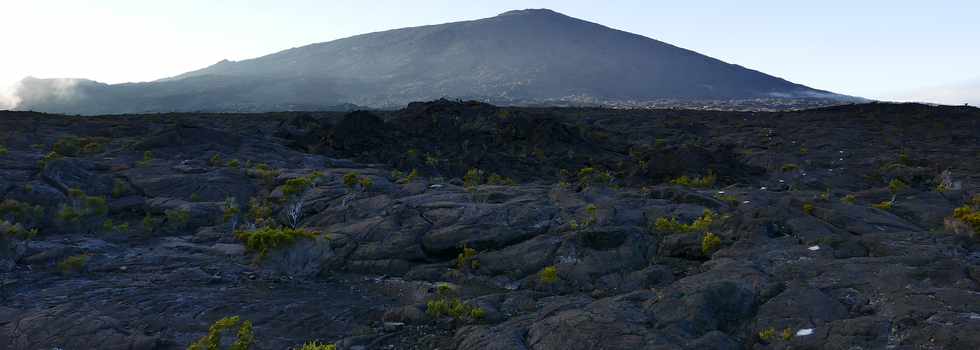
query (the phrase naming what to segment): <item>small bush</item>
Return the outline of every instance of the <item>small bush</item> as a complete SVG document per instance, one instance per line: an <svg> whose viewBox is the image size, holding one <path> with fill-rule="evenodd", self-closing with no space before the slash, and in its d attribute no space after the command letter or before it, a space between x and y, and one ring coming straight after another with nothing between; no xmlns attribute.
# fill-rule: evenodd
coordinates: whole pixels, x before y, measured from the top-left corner
<svg viewBox="0 0 980 350"><path fill-rule="evenodd" d="M226 165L230 168L239 168L241 164L239 160L235 159L232 159L228 161Z"/></svg>
<svg viewBox="0 0 980 350"><path fill-rule="evenodd" d="M705 256L709 256L720 247L722 242L719 236L709 232L704 235L702 241L701 248L702 252Z"/></svg>
<svg viewBox="0 0 980 350"><path fill-rule="evenodd" d="M336 345L328 343L321 343L317 341L311 341L303 344L299 350L336 350Z"/></svg>
<svg viewBox="0 0 980 350"><path fill-rule="evenodd" d="M894 179L889 182L888 187L891 193L898 193L908 188L909 186L905 183L899 179Z"/></svg>
<svg viewBox="0 0 980 350"><path fill-rule="evenodd" d="M792 339L794 332L789 328L784 328L781 333L781 336L784 341L788 341Z"/></svg>
<svg viewBox="0 0 980 350"><path fill-rule="evenodd" d="M476 269L479 265L479 261L475 259L477 252L475 249L463 246L463 250L457 257L457 264L456 262L457 269L462 270L468 268Z"/></svg>
<svg viewBox="0 0 980 350"><path fill-rule="evenodd" d="M189 199L190 199L191 202L200 202L203 200L201 196L197 193L196 192L191 194Z"/></svg>
<svg viewBox="0 0 980 350"><path fill-rule="evenodd" d="M352 190L359 189L362 191L367 191L373 185L373 181L367 177L361 177L357 172L352 172L344 175L342 180L345 186Z"/></svg>
<svg viewBox="0 0 980 350"><path fill-rule="evenodd" d="M671 184L681 186L693 188L708 188L713 187L717 180L717 176L713 173L709 173L708 175L701 177L694 177L682 176L670 181Z"/></svg>
<svg viewBox="0 0 980 350"><path fill-rule="evenodd" d="M558 272L556 266L547 266L539 272L539 280L542 284L549 285L554 283L558 281Z"/></svg>
<svg viewBox="0 0 980 350"><path fill-rule="evenodd" d="M856 197L852 194L848 194L841 198L841 202L845 203L846 204L852 204L852 205L856 203Z"/></svg>
<svg viewBox="0 0 980 350"><path fill-rule="evenodd" d="M222 159L220 155L221 154L215 153L209 160L209 165L213 167L220 167L223 163Z"/></svg>
<svg viewBox="0 0 980 350"><path fill-rule="evenodd" d="M304 238L311 239L317 237L318 233L313 231L303 229L263 227L249 231L240 231L236 232L236 238L243 241L247 250L258 254L258 258L264 258L271 250L291 244L298 238Z"/></svg>
<svg viewBox="0 0 980 350"><path fill-rule="evenodd" d="M758 338L764 342L768 342L774 338L775 336L775 329L771 327L770 327L758 332Z"/></svg>
<svg viewBox="0 0 980 350"><path fill-rule="evenodd" d="M40 160L39 161L39 166L43 168L47 168L45 167L52 161L57 160L63 158L63 156L56 152L52 151L48 153Z"/></svg>
<svg viewBox="0 0 980 350"><path fill-rule="evenodd" d="M463 178L464 186L467 190L471 190L483 183L483 171L476 168L471 168L466 173Z"/></svg>
<svg viewBox="0 0 980 350"><path fill-rule="evenodd" d="M188 346L187 350L218 350L222 343L222 333L239 325L240 319L239 315L220 319L210 326L207 334ZM255 341L252 322L250 321L243 321L238 329L236 341L227 349L232 350L250 350Z"/></svg>
<svg viewBox="0 0 980 350"><path fill-rule="evenodd" d="M894 202L892 201L883 201L881 202L876 204L872 204L872 207L883 210L889 210L893 208Z"/></svg>
<svg viewBox="0 0 980 350"><path fill-rule="evenodd" d="M980 203L976 203L972 205L968 203L953 210L953 218L957 219L966 223L971 226L975 234L980 235Z"/></svg>
<svg viewBox="0 0 980 350"><path fill-rule="evenodd" d="M78 272L82 270L87 262L89 260L90 256L86 254L80 254L76 255L70 256L60 261L57 265L58 269L62 272L67 274L68 273Z"/></svg>
<svg viewBox="0 0 980 350"><path fill-rule="evenodd" d="M172 227L176 229L182 228L186 226L190 219L190 213L187 209L181 208L176 209L170 209L165 211L165 215L167 223Z"/></svg>
<svg viewBox="0 0 980 350"><path fill-rule="evenodd" d="M65 137L58 140L52 147L52 151L64 156L75 157L83 155L90 155L100 153L104 150L104 146L109 140L104 138L94 137Z"/></svg>
<svg viewBox="0 0 980 350"><path fill-rule="evenodd" d="M802 207L803 212L807 215L812 215L814 210L815 209L813 204L808 202L806 203L804 203Z"/></svg>
<svg viewBox="0 0 980 350"><path fill-rule="evenodd" d="M702 212L702 216L697 218L690 224L685 224L681 223L675 218L667 218L663 217L657 218L653 225L653 229L658 232L665 233L680 233L703 232L707 231L717 218L717 214L707 208Z"/></svg>
<svg viewBox="0 0 980 350"><path fill-rule="evenodd" d="M581 188L586 188L594 186L610 186L615 179L611 172L599 170L593 167L586 167L579 170L577 174L577 179L578 183Z"/></svg>
<svg viewBox="0 0 980 350"><path fill-rule="evenodd" d="M120 198L128 192L128 185L123 180L119 179L114 179L114 181L111 195L114 198Z"/></svg>
<svg viewBox="0 0 980 350"><path fill-rule="evenodd" d="M137 167L146 167L150 165L153 159L153 155L151 151L147 150L148 151L144 151L142 160L141 160L136 163Z"/></svg>
<svg viewBox="0 0 980 350"><path fill-rule="evenodd" d="M26 229L19 223L14 223L4 220L0 220L0 238L13 238L25 240L29 240L32 239L38 235L38 228Z"/></svg>
<svg viewBox="0 0 980 350"><path fill-rule="evenodd" d="M7 148L3 146L0 146L0 156L6 156L9 152Z"/></svg>
<svg viewBox="0 0 980 350"><path fill-rule="evenodd" d="M791 172L799 170L799 166L796 164L792 163L788 163L783 165L782 165L780 169L783 172Z"/></svg>

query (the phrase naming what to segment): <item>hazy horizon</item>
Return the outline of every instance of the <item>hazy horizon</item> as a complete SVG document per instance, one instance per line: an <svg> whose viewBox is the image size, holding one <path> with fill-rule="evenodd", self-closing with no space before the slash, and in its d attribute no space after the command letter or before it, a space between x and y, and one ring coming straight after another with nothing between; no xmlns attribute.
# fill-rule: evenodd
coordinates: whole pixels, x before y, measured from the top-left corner
<svg viewBox="0 0 980 350"><path fill-rule="evenodd" d="M447 1L414 2L409 9L396 2L357 3L344 1L322 4L314 1L260 2L249 7L188 1L149 4L104 0L85 5L64 1L37 1L7 4L11 27L21 29L5 33L4 42L14 53L0 59L0 108L10 108L13 83L27 76L43 78L82 78L108 83L150 81L202 68L224 59L244 60L291 48L375 31L484 18L514 9L548 8L570 16L656 39L811 87L849 95L884 100L980 105L980 71L975 63L980 56L980 47L967 44L980 34L980 26L969 19L980 5L963 1L943 1L931 3L869 1L858 4L836 1L788 6L772 1L758 1L751 4L652 5L641 1L612 1L600 8L583 1L502 1L470 3L464 8Z"/></svg>

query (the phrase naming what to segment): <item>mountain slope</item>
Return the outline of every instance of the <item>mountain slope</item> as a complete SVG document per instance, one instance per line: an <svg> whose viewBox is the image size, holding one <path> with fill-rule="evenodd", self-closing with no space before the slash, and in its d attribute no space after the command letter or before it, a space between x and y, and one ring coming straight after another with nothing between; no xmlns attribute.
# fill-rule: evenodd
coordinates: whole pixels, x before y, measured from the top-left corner
<svg viewBox="0 0 980 350"><path fill-rule="evenodd" d="M373 107L395 107L414 101L444 97L480 99L504 104L565 103L617 103L666 99L701 100L766 98L841 98L845 97L790 82L648 38L569 17L549 10L521 10L486 19L384 31L291 49L262 57L238 62L223 61L206 68L154 82L105 86L58 108L84 113L99 113L178 110L229 110L298 109L347 103ZM23 99L21 107L48 111L46 99ZM47 81L40 80L25 88L45 89ZM89 102L100 100L98 107Z"/></svg>

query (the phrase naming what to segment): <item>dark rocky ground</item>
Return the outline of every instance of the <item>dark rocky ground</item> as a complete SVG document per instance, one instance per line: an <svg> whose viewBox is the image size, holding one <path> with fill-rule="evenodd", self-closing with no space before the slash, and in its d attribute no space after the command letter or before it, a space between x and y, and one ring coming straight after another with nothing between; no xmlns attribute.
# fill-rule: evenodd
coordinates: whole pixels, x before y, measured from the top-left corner
<svg viewBox="0 0 980 350"><path fill-rule="evenodd" d="M156 115L101 117L70 117L21 112L0 112L1 218L25 229L0 239L0 349L183 349L219 318L236 315L254 322L258 349L288 349L316 339L349 349L980 349L980 243L969 227L948 217L980 191L980 109L871 103L783 113L644 110L498 108L485 104L435 101L392 112ZM268 200L280 225L284 182L317 171L325 175L304 196L301 225L323 233L315 239L301 239L262 258L246 251L223 218L223 202L231 196L245 209L250 198ZM59 207L72 204L71 187L107 200L105 210L86 210L77 221L59 218ZM427 315L427 301L458 298L472 311L459 317ZM717 214L712 222L684 232L670 232L653 224L661 216L689 224L707 209ZM677 177L710 175L718 180L704 188L670 184ZM372 181L370 187L344 185L343 177L353 172ZM471 167L483 170L481 185L463 179ZM720 239L719 247L703 246L708 232ZM579 176L581 168L594 168L593 176ZM894 198L890 208L871 207ZM458 262L466 247L474 254ZM256 170L262 162L275 172ZM541 271L557 271L554 281ZM37 227L34 238L22 233Z"/></svg>

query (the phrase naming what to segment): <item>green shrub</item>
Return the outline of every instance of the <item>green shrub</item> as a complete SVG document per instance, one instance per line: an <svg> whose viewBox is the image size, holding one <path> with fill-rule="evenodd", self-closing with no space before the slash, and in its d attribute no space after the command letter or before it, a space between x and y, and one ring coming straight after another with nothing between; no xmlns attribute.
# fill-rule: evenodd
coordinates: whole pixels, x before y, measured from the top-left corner
<svg viewBox="0 0 980 350"><path fill-rule="evenodd" d="M722 242L719 236L709 232L704 235L702 241L701 248L702 252L705 256L709 256L720 247Z"/></svg>
<svg viewBox="0 0 980 350"><path fill-rule="evenodd" d="M220 348L222 335L225 331L233 328L239 324L240 320L240 316L233 316L220 319L210 326L207 334L188 346L187 350L217 350ZM248 350L252 348L255 338L251 321L244 321L238 329L236 341L227 349L231 350Z"/></svg>
<svg viewBox="0 0 980 350"><path fill-rule="evenodd" d="M888 185L890 192L894 193L898 193L908 188L909 186L905 183L899 179L894 179L890 181Z"/></svg>
<svg viewBox="0 0 980 350"><path fill-rule="evenodd" d="M6 156L9 152L7 148L3 146L0 146L0 156Z"/></svg>
<svg viewBox="0 0 980 350"><path fill-rule="evenodd" d="M358 189L358 188L362 191L367 191L373 185L373 181L367 177L361 177L357 172L352 172L344 175L342 179L345 186L352 190Z"/></svg>
<svg viewBox="0 0 980 350"><path fill-rule="evenodd" d="M707 208L702 212L702 216L697 218L690 224L685 224L681 223L675 218L667 218L663 217L657 218L653 226L653 229L658 232L665 233L679 233L702 232L707 231L717 218L717 214Z"/></svg>
<svg viewBox="0 0 980 350"><path fill-rule="evenodd" d="M189 210L182 208L178 208L176 209L170 209L165 211L165 215L167 223L172 227L176 229L182 228L186 226L190 219L190 214Z"/></svg>
<svg viewBox="0 0 980 350"><path fill-rule="evenodd" d="M146 167L150 165L153 159L153 155L151 151L147 150L148 151L144 151L142 159L135 164L139 167Z"/></svg>
<svg viewBox="0 0 980 350"><path fill-rule="evenodd" d="M847 194L849 195L845 195L841 200L841 202L848 204L854 204L856 201L856 197L852 194Z"/></svg>
<svg viewBox="0 0 980 350"><path fill-rule="evenodd" d="M57 265L58 269L62 272L67 274L68 273L78 272L82 270L88 261L90 256L86 254L79 254L77 255L70 256L60 261Z"/></svg>
<svg viewBox="0 0 980 350"><path fill-rule="evenodd" d="M477 269L479 266L479 261L475 259L477 252L475 249L464 246L462 251L457 257L457 261L456 265L457 269L462 270L468 268Z"/></svg>
<svg viewBox="0 0 980 350"><path fill-rule="evenodd" d="M336 345L327 343L320 343L317 341L311 341L303 344L299 350L336 350Z"/></svg>
<svg viewBox="0 0 980 350"><path fill-rule="evenodd" d="M258 254L259 259L265 257L271 250L291 244L298 238L314 239L319 233L312 231L303 229L283 228L262 227L251 231L237 231L235 235L239 240L243 241L247 250Z"/></svg>
<svg viewBox="0 0 980 350"><path fill-rule="evenodd" d="M764 342L768 342L774 338L775 334L775 329L771 327L770 327L758 332L758 338Z"/></svg>
<svg viewBox="0 0 980 350"><path fill-rule="evenodd" d="M154 216L150 213L146 213L141 223L143 228L145 232L153 232L161 223L162 219Z"/></svg>
<svg viewBox="0 0 980 350"><path fill-rule="evenodd" d="M114 179L114 182L111 194L113 198L120 198L128 192L128 185L123 180L119 179Z"/></svg>
<svg viewBox="0 0 980 350"><path fill-rule="evenodd" d="M558 281L558 272L556 266L547 266L540 271L538 275L539 280L542 284L549 285L554 283Z"/></svg>
<svg viewBox="0 0 980 350"><path fill-rule="evenodd" d="M516 184L516 181L510 178L506 177L496 174L492 174L487 177L486 183L490 185L507 186L512 186Z"/></svg>
<svg viewBox="0 0 980 350"><path fill-rule="evenodd" d="M457 320L463 320L476 321L485 317L486 311L481 308L472 306L462 302L459 298L450 298L444 295L433 298L426 302L426 313L433 318L439 318L444 316L448 316Z"/></svg>
<svg viewBox="0 0 980 350"><path fill-rule="evenodd" d="M52 151L48 153L40 160L39 161L39 166L43 168L44 168L52 161L57 160L63 158L63 156L56 152Z"/></svg>
<svg viewBox="0 0 980 350"><path fill-rule="evenodd" d="M466 173L463 178L464 186L467 190L471 190L483 183L483 171L479 169L475 168L471 168Z"/></svg>
<svg viewBox="0 0 980 350"><path fill-rule="evenodd" d="M579 186L583 188L587 188L593 186L610 186L615 178L611 172L599 170L593 167L586 167L579 170L577 178Z"/></svg>
<svg viewBox="0 0 980 350"><path fill-rule="evenodd" d="M980 234L980 204L974 204L972 207L969 203L955 209L954 208L953 217L970 225L976 234Z"/></svg>
<svg viewBox="0 0 980 350"><path fill-rule="evenodd" d="M283 194L288 198L303 194L308 189L312 186L313 182L309 178L305 177L300 177L287 180L283 187Z"/></svg>
<svg viewBox="0 0 980 350"><path fill-rule="evenodd" d="M75 157L83 155L90 155L100 153L104 150L104 146L109 140L105 138L95 137L65 137L58 140L52 147L52 151L64 156Z"/></svg>
<svg viewBox="0 0 980 350"><path fill-rule="evenodd" d="M220 167L223 163L220 154L216 153L209 160L209 165L213 167Z"/></svg>
<svg viewBox="0 0 980 350"><path fill-rule="evenodd" d="M238 168L240 167L240 163L239 160L235 159L232 159L228 161L226 165L231 168Z"/></svg>
<svg viewBox="0 0 980 350"><path fill-rule="evenodd" d="M200 202L203 200L201 196L197 193L196 192L191 194L189 199L190 199L191 202Z"/></svg>
<svg viewBox="0 0 980 350"><path fill-rule="evenodd" d="M893 208L894 202L892 201L883 201L881 202L876 204L872 204L872 207L883 210L889 210Z"/></svg>
<svg viewBox="0 0 980 350"><path fill-rule="evenodd" d="M781 336L784 341L788 341L792 339L794 332L789 328L784 328L781 333Z"/></svg>
<svg viewBox="0 0 980 350"><path fill-rule="evenodd" d="M715 185L717 180L717 176L713 173L709 173L708 175L701 177L694 177L682 176L675 179L670 182L671 184L676 185L693 188L709 188Z"/></svg>
<svg viewBox="0 0 980 350"><path fill-rule="evenodd" d="M38 235L38 228L25 229L21 223L14 223L4 220L0 220L0 238L12 238L24 240L28 240L32 239Z"/></svg>
<svg viewBox="0 0 980 350"><path fill-rule="evenodd" d="M780 169L783 172L791 172L799 170L799 166L796 164L792 163L788 163L783 165L782 165Z"/></svg>
<svg viewBox="0 0 980 350"><path fill-rule="evenodd" d="M807 215L812 215L814 210L815 209L813 204L808 202L806 203L804 203L802 207L803 212Z"/></svg>

